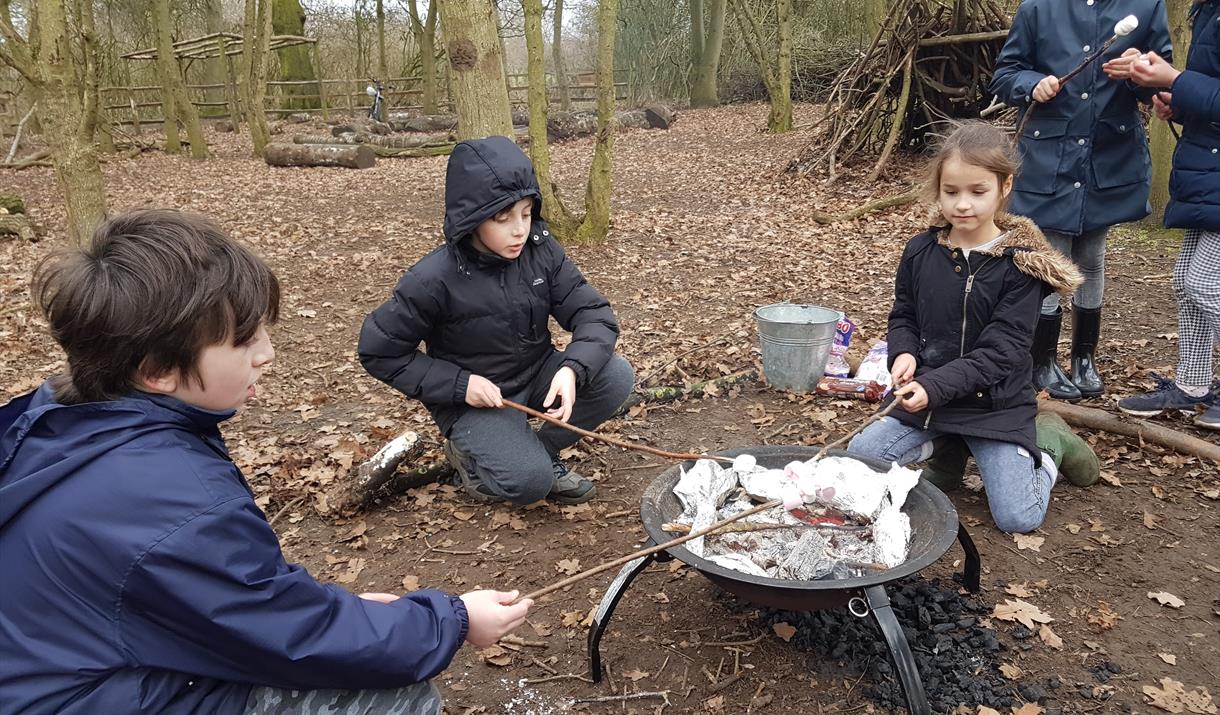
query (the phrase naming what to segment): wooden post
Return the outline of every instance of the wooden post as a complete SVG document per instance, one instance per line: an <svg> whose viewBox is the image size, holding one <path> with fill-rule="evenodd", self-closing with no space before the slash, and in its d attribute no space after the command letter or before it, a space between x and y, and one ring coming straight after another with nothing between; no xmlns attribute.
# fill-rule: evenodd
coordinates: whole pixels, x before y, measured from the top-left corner
<svg viewBox="0 0 1220 715"><path fill-rule="evenodd" d="M236 133L241 124L240 96L238 90L231 58L227 51L227 41L222 35L219 39L220 51L225 65L227 76L227 89L230 121ZM243 52L245 48L243 44Z"/></svg>
<svg viewBox="0 0 1220 715"><path fill-rule="evenodd" d="M324 80L321 65L319 46L319 42L315 40L313 44L313 51L312 56L318 88L319 102L324 122L329 118L327 99Z"/></svg>

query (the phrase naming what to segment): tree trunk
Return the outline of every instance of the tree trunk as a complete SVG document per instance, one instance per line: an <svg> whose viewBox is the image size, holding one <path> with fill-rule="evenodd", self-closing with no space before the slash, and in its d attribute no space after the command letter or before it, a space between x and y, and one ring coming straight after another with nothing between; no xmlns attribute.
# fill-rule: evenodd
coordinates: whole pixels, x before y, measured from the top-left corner
<svg viewBox="0 0 1220 715"><path fill-rule="evenodd" d="M427 115L436 114L438 110L436 58L435 42L438 13L438 0L432 0L428 5L426 18L421 21L416 0L408 0L408 10L411 22L411 28L419 51L422 85L422 112Z"/></svg>
<svg viewBox="0 0 1220 715"><path fill-rule="evenodd" d="M204 60L204 83L210 85L219 85L219 88L211 88L203 92L205 100L211 102L228 101L227 91L226 56L222 55ZM204 0L204 12L205 30L207 34L215 34L225 31L223 15L223 0ZM224 108L208 106L201 109L201 115L208 117L223 116L226 112Z"/></svg>
<svg viewBox="0 0 1220 715"><path fill-rule="evenodd" d="M444 27L451 81L450 86L451 94L459 120L457 136L461 140L496 135L513 136L509 99L500 53L500 44L494 3L490 0L432 0L439 3L441 22Z"/></svg>
<svg viewBox="0 0 1220 715"><path fill-rule="evenodd" d="M279 57L280 79L287 81L308 82L315 82L317 77L310 54L312 48L308 45L299 45L276 50ZM276 35L289 35L304 36L307 16L299 0L274 0L272 11L272 33ZM288 109L312 109L321 107L319 98L315 96L316 85L307 84L289 85L281 91L290 97L281 106Z"/></svg>
<svg viewBox="0 0 1220 715"><path fill-rule="evenodd" d="M8 0L0 0L0 62L15 68L30 85L42 132L51 148L52 162L64 196L69 236L80 246L88 243L97 224L104 219L106 208L103 180L93 139L96 126L99 71L99 57L91 3L85 2L72 7L71 13L79 22L79 30L69 30L68 19L70 12L62 0L44 0L29 3L31 38L22 37L13 26Z"/></svg>
<svg viewBox="0 0 1220 715"><path fill-rule="evenodd" d="M867 42L872 40L880 30L888 15L889 7L889 0L862 0L861 5L863 12L863 25L864 35L861 39Z"/></svg>
<svg viewBox="0 0 1220 715"><path fill-rule="evenodd" d="M689 64L690 72L688 80L693 88L697 68L701 65L704 47L704 35L703 0L688 0L690 17L689 56Z"/></svg>
<svg viewBox="0 0 1220 715"><path fill-rule="evenodd" d="M378 78L384 82L388 77L386 54L385 27L385 13L383 0L376 0L376 14L377 30L378 52Z"/></svg>
<svg viewBox="0 0 1220 715"><path fill-rule="evenodd" d="M698 63L694 66L694 77L691 89L691 107L715 106L719 104L717 78L725 26L726 0L711 0L703 44Z"/></svg>
<svg viewBox="0 0 1220 715"><path fill-rule="evenodd" d="M525 31L528 60L528 95L530 154L542 194L542 216L548 223L555 236L562 242L567 242L575 238L581 221L567 209L559 195L557 186L551 181L549 169L548 124L548 100L545 76L545 60L542 31L542 0L524 0Z"/></svg>
<svg viewBox="0 0 1220 715"><path fill-rule="evenodd" d="M552 32L552 58L553 70L555 74L561 110L570 112L571 104L569 82L562 50L562 36L563 0L554 0Z"/></svg>
<svg viewBox="0 0 1220 715"><path fill-rule="evenodd" d="M1167 123L1154 118L1150 123L1149 139L1152 162L1151 190L1149 200L1152 212L1146 221L1160 225L1169 200L1168 184L1172 168L1172 158L1176 145L1176 141ZM1192 4L1191 0L1167 0L1166 6L1174 51L1174 65L1181 70L1185 65L1190 43L1189 23L1186 17Z"/></svg>
<svg viewBox="0 0 1220 715"><path fill-rule="evenodd" d="M791 92L792 27L791 16L792 0L776 0L778 24L778 45L776 78L777 92L771 96L771 106L768 118L768 131L775 133L783 133L791 130L793 126Z"/></svg>
<svg viewBox="0 0 1220 715"><path fill-rule="evenodd" d="M174 55L169 0L155 0L153 7L155 31L157 38L157 67L166 109L173 107L173 114L180 116L186 126L192 157L196 159L203 159L208 157L208 147L204 137L198 112L190 101L176 56ZM172 136L174 144L178 143L176 120L172 130L169 124L171 111L166 111L167 150Z"/></svg>
<svg viewBox="0 0 1220 715"><path fill-rule="evenodd" d="M260 157L269 141L269 132L266 120L265 107L266 83L270 37L272 29L272 0L246 0L243 61L243 84L245 91L245 110L255 155Z"/></svg>
<svg viewBox="0 0 1220 715"><path fill-rule="evenodd" d="M177 105L171 88L165 84L164 76L160 77L162 89L161 105L163 122L163 131L165 135L165 141L164 150L168 153L180 153L182 149L177 116ZM158 75L162 74L160 67L160 60L158 60Z"/></svg>
<svg viewBox="0 0 1220 715"><path fill-rule="evenodd" d="M598 27L597 101L598 131L586 194L584 219L577 233L577 240L582 243L601 243L608 234L612 188L612 158L614 131L613 127L616 93L614 82L614 52L619 0L599 0L597 21Z"/></svg>
<svg viewBox="0 0 1220 715"><path fill-rule="evenodd" d="M364 169L374 167L376 160L375 153L371 147L364 145L344 145L332 144L326 145L310 144L270 143L264 147L263 157L268 165L282 167L296 167L319 166Z"/></svg>

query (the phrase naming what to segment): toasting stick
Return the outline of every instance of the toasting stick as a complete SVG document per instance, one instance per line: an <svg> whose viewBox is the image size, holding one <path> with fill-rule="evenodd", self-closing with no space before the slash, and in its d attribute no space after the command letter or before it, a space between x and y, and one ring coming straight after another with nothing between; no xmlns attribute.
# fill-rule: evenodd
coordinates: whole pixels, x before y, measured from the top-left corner
<svg viewBox="0 0 1220 715"><path fill-rule="evenodd" d="M1095 53L1087 57L1075 68L1058 79L1058 83L1061 90L1068 82L1079 74L1088 66L1104 54L1120 38L1128 35L1138 28L1139 22L1135 15L1128 15L1117 22L1114 28L1114 34L1108 39L1103 44ZM1013 142L1018 144L1030 117L1038 103L1034 101L1026 110L1017 126Z"/></svg>

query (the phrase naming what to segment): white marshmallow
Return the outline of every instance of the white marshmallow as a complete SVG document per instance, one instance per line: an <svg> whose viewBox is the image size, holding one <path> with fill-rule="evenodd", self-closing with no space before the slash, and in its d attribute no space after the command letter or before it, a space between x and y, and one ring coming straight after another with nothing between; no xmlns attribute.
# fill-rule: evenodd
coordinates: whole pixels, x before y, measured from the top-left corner
<svg viewBox="0 0 1220 715"><path fill-rule="evenodd" d="M1114 35L1121 37L1128 35L1139 27L1139 23L1138 18L1134 15L1128 15L1120 20L1115 26L1114 31Z"/></svg>

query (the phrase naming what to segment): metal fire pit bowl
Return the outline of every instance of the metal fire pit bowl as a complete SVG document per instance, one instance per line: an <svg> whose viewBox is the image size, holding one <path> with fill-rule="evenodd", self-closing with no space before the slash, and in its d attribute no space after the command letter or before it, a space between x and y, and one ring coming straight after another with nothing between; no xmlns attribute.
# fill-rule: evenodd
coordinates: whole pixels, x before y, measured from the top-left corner
<svg viewBox="0 0 1220 715"><path fill-rule="evenodd" d="M620 598L637 575L654 561L665 562L675 558L690 566L727 591L751 603L791 611L811 611L846 605L856 617L874 616L885 638L905 690L910 712L917 715L931 712L906 638L890 606L885 585L922 570L940 558L957 539L965 552L963 583L971 592L978 592L980 573L979 555L948 497L922 479L908 496L903 508L912 523L908 559L898 567L856 578L803 581L754 576L717 565L679 546L629 562L610 584L595 615L588 639L591 674L596 683L602 678L600 640ZM651 546L673 539L661 526L676 519L683 510L673 491L683 469L694 465L689 461L665 470L645 490L641 504L641 517ZM761 467L781 468L791 462L811 459L819 449L810 447L766 446L716 452L720 456L754 455ZM890 464L831 450L828 455L855 458L879 473L889 471Z"/></svg>

